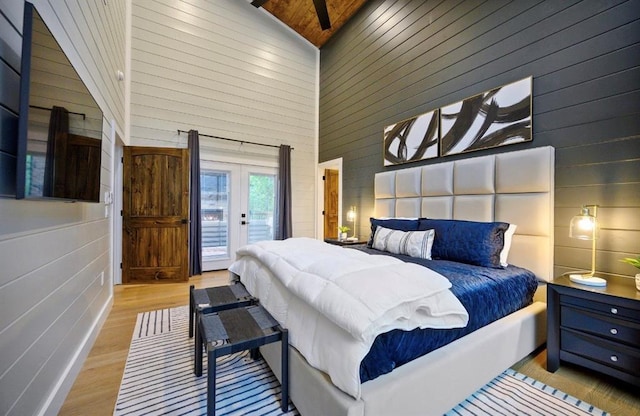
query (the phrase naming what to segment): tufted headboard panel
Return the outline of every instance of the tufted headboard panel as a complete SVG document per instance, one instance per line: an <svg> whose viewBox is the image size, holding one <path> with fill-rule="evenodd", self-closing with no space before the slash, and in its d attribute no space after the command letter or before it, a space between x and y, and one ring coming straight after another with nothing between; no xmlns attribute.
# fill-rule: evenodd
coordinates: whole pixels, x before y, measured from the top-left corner
<svg viewBox="0 0 640 416"><path fill-rule="evenodd" d="M553 276L554 180L554 148L550 146L497 154L379 173L375 174L375 217L401 217L414 218L419 217L481 221L500 221L518 225L509 254L509 263L532 270L540 280L549 281Z"/></svg>

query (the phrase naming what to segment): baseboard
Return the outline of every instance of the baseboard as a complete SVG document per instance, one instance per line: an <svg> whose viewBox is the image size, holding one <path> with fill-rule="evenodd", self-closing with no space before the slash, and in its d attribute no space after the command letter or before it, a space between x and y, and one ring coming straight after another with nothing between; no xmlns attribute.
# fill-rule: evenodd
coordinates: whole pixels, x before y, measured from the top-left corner
<svg viewBox="0 0 640 416"><path fill-rule="evenodd" d="M80 371L106 320L113 304L113 293L103 307L90 330L85 337L71 360L47 399L38 413L39 416L57 416Z"/></svg>

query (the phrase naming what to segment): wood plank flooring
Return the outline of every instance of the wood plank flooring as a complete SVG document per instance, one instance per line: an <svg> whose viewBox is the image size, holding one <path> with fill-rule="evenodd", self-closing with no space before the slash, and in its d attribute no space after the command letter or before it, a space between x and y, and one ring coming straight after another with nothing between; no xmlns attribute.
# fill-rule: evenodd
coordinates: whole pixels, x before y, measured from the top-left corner
<svg viewBox="0 0 640 416"><path fill-rule="evenodd" d="M110 313L59 414L64 416L71 415L112 415L120 384L133 331L138 313L153 310L179 306L188 304L188 288L191 283L197 288L223 285L228 283L228 271L206 273L192 278L187 283L174 283L139 285L119 285L114 288L114 301ZM640 396L638 390L624 384L612 382L588 371L567 365L562 365L556 373L549 373L545 370L546 360L546 350L541 350L513 366L514 369L610 412L614 415L640 416Z"/></svg>

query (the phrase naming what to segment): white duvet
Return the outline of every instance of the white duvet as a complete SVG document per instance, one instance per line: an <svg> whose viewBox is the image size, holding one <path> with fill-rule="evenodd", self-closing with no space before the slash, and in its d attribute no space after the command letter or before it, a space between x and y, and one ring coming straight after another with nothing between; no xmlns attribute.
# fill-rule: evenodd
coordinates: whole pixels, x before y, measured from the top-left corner
<svg viewBox="0 0 640 416"><path fill-rule="evenodd" d="M417 328L448 328L465 327L469 314L450 291L451 283L440 274L415 264L403 262L392 257L371 255L355 250L342 248L309 238L293 238L282 241L267 241L245 246L237 251L237 261L228 269L238 275L251 294L259 298L261 303L289 332L291 344L298 349L311 365L327 373L334 385L355 398L360 398L359 366L377 335L393 329L411 330Z"/></svg>

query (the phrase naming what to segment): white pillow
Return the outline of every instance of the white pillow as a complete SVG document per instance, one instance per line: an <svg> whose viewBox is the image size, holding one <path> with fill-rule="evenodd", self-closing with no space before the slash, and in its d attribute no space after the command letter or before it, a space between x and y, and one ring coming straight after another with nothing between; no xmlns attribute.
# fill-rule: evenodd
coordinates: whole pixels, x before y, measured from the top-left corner
<svg viewBox="0 0 640 416"><path fill-rule="evenodd" d="M375 232L372 247L377 250L390 252L391 253L408 255L412 257L427 259L431 260L431 250L435 234L433 229L422 231L408 231L392 230L378 225Z"/></svg>
<svg viewBox="0 0 640 416"><path fill-rule="evenodd" d="M508 228L504 234L504 243L503 248L500 253L500 262L501 266L506 267L508 266L508 256L512 241L512 238L518 226L514 224L510 224Z"/></svg>

